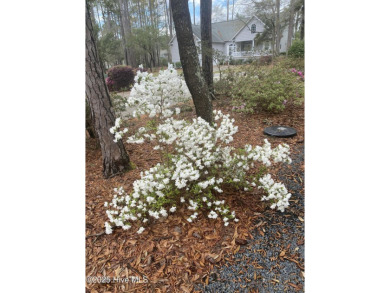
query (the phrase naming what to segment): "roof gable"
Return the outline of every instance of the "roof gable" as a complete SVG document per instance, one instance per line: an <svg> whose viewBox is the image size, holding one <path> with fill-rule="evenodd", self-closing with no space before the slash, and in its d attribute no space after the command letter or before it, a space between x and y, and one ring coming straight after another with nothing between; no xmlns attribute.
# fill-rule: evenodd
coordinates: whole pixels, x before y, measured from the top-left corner
<svg viewBox="0 0 390 293"><path fill-rule="evenodd" d="M247 24L255 18L262 23L256 16L252 16L254 17L238 19L227 21L212 23L212 43L223 43L231 40L238 35L241 30L245 28ZM198 38L201 39L201 32L200 25L192 25L193 34ZM175 34L170 42L170 43L175 39Z"/></svg>
<svg viewBox="0 0 390 293"><path fill-rule="evenodd" d="M264 24L260 19L255 16L254 16L250 18L246 21L246 22L235 34L232 38L233 39L237 36L238 36L241 31L245 28L246 28L249 23L253 20L254 20L254 19L258 21L262 24L264 25ZM248 29L250 29L249 27Z"/></svg>

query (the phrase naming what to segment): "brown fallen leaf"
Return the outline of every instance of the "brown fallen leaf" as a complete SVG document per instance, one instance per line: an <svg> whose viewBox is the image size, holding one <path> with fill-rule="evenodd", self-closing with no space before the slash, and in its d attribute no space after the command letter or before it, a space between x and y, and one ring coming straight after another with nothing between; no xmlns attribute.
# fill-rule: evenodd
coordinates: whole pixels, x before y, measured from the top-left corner
<svg viewBox="0 0 390 293"><path fill-rule="evenodd" d="M194 285L188 284L182 284L180 287L180 288L182 291L183 292L188 293L192 292L193 286Z"/></svg>
<svg viewBox="0 0 390 293"><path fill-rule="evenodd" d="M296 285L292 283L288 282L288 286L289 285L295 288L295 289L299 289L300 288Z"/></svg>
<svg viewBox="0 0 390 293"><path fill-rule="evenodd" d="M235 238L235 243L239 245L246 245L248 243L247 240L238 238L236 240Z"/></svg>
<svg viewBox="0 0 390 293"><path fill-rule="evenodd" d="M279 256L282 257L285 255L286 251L284 249L280 254Z"/></svg>
<svg viewBox="0 0 390 293"><path fill-rule="evenodd" d="M205 260L211 262L209 263L215 264L216 262L215 258L209 255L208 254L205 258Z"/></svg>

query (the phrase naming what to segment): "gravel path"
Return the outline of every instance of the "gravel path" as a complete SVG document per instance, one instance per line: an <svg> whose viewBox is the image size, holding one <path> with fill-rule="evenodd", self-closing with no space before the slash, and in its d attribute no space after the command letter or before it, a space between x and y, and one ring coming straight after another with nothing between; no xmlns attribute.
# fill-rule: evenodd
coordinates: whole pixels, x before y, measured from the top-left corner
<svg viewBox="0 0 390 293"><path fill-rule="evenodd" d="M304 182L304 170L300 167L304 160L304 146L300 145L292 156L291 169L283 168L278 174L278 180L284 183L292 195L289 208L283 213L268 210L261 216L256 224L261 224L253 232L254 240L248 240L248 244L240 249L239 253L235 254L232 261L227 260L227 264L211 273L208 286L200 286L196 289L206 292L304 292L304 225L303 221L304 215L304 196L303 192ZM262 229L264 236L258 229Z"/></svg>

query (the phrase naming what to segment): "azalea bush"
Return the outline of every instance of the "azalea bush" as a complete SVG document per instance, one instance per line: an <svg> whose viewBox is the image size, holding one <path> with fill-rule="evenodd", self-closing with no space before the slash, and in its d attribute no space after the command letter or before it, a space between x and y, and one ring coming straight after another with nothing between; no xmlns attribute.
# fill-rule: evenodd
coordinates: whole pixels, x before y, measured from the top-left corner
<svg viewBox="0 0 390 293"><path fill-rule="evenodd" d="M303 80L304 80L304 76L303 72L298 70L294 68L293 69L292 67L291 72L297 75Z"/></svg>
<svg viewBox="0 0 390 293"><path fill-rule="evenodd" d="M139 70L134 79L135 83L131 91L128 100L127 106L132 107L137 109L132 113L134 117L147 114L151 117L170 117L175 113L168 108L176 104L182 102L188 101L191 97L189 90L183 78L177 73L172 64L169 64L168 69L160 71L158 76ZM139 68L143 68L141 64Z"/></svg>
<svg viewBox="0 0 390 293"><path fill-rule="evenodd" d="M114 91L114 81L110 79L112 78L108 77L105 79L107 87L110 92Z"/></svg>
<svg viewBox="0 0 390 293"><path fill-rule="evenodd" d="M283 111L288 103L301 104L304 96L304 85L301 79L297 78L291 74L291 70L287 69L282 66L275 65L271 68L261 68L253 66L246 67L244 73L240 72L235 74L235 78L232 79L231 94L233 101L235 107L241 107L241 111L251 113L257 110L263 110L277 113ZM244 109L240 106L245 105Z"/></svg>
<svg viewBox="0 0 390 293"><path fill-rule="evenodd" d="M110 91L118 91L124 89L128 90L130 87L134 82L134 78L135 74L133 69L129 66L119 65L120 66L115 66L109 69L107 73L108 73L108 77L106 80L107 85Z"/></svg>
<svg viewBox="0 0 390 293"><path fill-rule="evenodd" d="M211 125L199 117L190 121L178 119L179 109L168 112L169 98L164 96L164 88L169 87L171 95L174 100L185 90L184 85L177 81L181 78L173 72L162 71L155 80L156 84L152 86L149 74L137 73L136 83L129 98L130 105L137 100L142 107L140 111L154 119L158 117L158 124L153 123L148 127L141 127L134 135L127 137L127 142L139 144L147 142L153 145L153 149L161 154L162 162L142 173L139 180L134 181L132 191L128 192L121 187L114 189L115 194L111 202L106 202L108 220L105 224L107 234L112 233L112 227L121 227L126 230L135 225L138 229L137 233L142 233L145 229L146 224L158 219L167 217L182 207L190 212L186 221L191 222L196 220L200 212L206 212L208 218L213 219L220 218L226 227L233 221L239 221L235 213L220 196L226 186L233 186L244 191L263 190L262 200L269 202L271 208L283 212L289 205L288 201L291 195L283 184L273 180L270 175L264 173L264 168L280 162L290 163L289 146L285 144L273 148L266 139L263 146L255 146L247 145L243 148L237 149L231 146L234 134L238 131L233 119L219 111L214 111L215 124ZM121 129L121 120L117 119L115 125L110 131L115 134L115 140L124 139L128 129ZM176 76L176 82L169 86L164 79L171 75ZM259 166L259 173L249 176L248 170ZM158 103L158 99L152 97L160 95L164 102Z"/></svg>
<svg viewBox="0 0 390 293"><path fill-rule="evenodd" d="M122 96L122 95L115 93L110 93L110 97L115 113L120 113L126 110L127 104L127 98Z"/></svg>
<svg viewBox="0 0 390 293"><path fill-rule="evenodd" d="M277 65L278 66L282 67L289 70L293 68L297 70L298 71L304 72L305 70L304 58L292 58L280 57L276 59Z"/></svg>

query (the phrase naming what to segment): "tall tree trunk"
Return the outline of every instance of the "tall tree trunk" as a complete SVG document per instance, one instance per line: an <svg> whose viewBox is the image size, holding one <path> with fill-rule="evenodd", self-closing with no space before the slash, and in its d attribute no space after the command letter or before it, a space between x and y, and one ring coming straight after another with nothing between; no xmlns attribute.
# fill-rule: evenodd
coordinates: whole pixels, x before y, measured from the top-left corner
<svg viewBox="0 0 390 293"><path fill-rule="evenodd" d="M280 42L281 38L280 21L280 0L276 0L276 55L279 55L280 51Z"/></svg>
<svg viewBox="0 0 390 293"><path fill-rule="evenodd" d="M129 9L128 0L122 0L124 5L123 4L124 21L124 25L126 37L126 41L129 42L129 38L131 37L131 26ZM126 47L129 60L129 65L133 67L136 66L135 54L128 45Z"/></svg>
<svg viewBox="0 0 390 293"><path fill-rule="evenodd" d="M115 143L113 134L108 130L115 125L115 116L104 79L103 72L98 56L96 45L93 34L88 4L86 0L86 41L85 45L86 51L86 97L91 110L92 117L95 124L95 130L99 139L103 160L103 174L105 178L113 176L130 168L130 161L123 144L122 139Z"/></svg>
<svg viewBox="0 0 390 293"><path fill-rule="evenodd" d="M107 14L107 22L108 32L113 32L113 28L112 21L111 13L108 9Z"/></svg>
<svg viewBox="0 0 390 293"><path fill-rule="evenodd" d="M304 4L303 2L302 9L301 23L300 30L301 28L300 35L300 39L303 40L304 40Z"/></svg>
<svg viewBox="0 0 390 293"><path fill-rule="evenodd" d="M126 65L131 65L131 63L129 53L127 49L127 33L125 16L124 7L124 1L126 0L119 0L119 20L121 32L123 49L124 51L124 60Z"/></svg>
<svg viewBox="0 0 390 293"><path fill-rule="evenodd" d="M227 0L227 21L229 21L229 0Z"/></svg>
<svg viewBox="0 0 390 293"><path fill-rule="evenodd" d="M200 0L201 20L201 37L202 67L203 75L208 87L210 93L214 93L213 86L213 63L212 40L212 33L211 20L212 4L212 0Z"/></svg>
<svg viewBox="0 0 390 293"><path fill-rule="evenodd" d="M291 45L292 41L293 32L294 24L294 16L295 12L294 7L294 0L290 0L290 4L289 19L288 30L287 43L286 50L286 54L288 54L288 50Z"/></svg>
<svg viewBox="0 0 390 293"><path fill-rule="evenodd" d="M195 25L195 0L193 0L193 25Z"/></svg>
<svg viewBox="0 0 390 293"><path fill-rule="evenodd" d="M169 31L170 39L172 39L173 35L173 20L172 9L171 0L169 0Z"/></svg>
<svg viewBox="0 0 390 293"><path fill-rule="evenodd" d="M233 0L232 3L232 13L231 20L235 19L234 18L234 13L235 1Z"/></svg>
<svg viewBox="0 0 390 293"><path fill-rule="evenodd" d="M167 1L164 1L165 20L166 28L166 36L168 40L167 53L168 51L168 63L172 63L172 59L171 50L169 42L170 42L171 38L168 33L169 33L170 19L170 13L168 10L168 6Z"/></svg>
<svg viewBox="0 0 390 293"><path fill-rule="evenodd" d="M298 27L300 19L300 13L298 10L296 13L295 23L295 27L294 32L297 32L298 31Z"/></svg>
<svg viewBox="0 0 390 293"><path fill-rule="evenodd" d="M188 4L188 0L171 0L172 4L172 10L174 23L178 41L180 59L183 69L184 76L195 106L197 116L212 124L213 122L212 104L208 88L201 73L197 50L195 45Z"/></svg>

